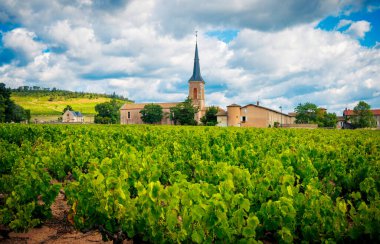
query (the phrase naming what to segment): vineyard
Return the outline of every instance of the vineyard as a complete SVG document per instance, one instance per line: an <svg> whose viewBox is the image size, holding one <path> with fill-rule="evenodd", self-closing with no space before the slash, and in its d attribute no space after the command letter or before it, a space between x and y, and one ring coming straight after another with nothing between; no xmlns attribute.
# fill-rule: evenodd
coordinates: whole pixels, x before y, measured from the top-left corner
<svg viewBox="0 0 380 244"><path fill-rule="evenodd" d="M259 129L201 127L62 125L29 125L1 124L0 132L0 225L11 230L22 231L38 226L51 216L50 207L60 190L64 192L71 209L68 217L78 230L84 231L99 229L104 239L119 242L126 239L156 243L192 242L197 243L312 242L380 242L380 131L360 130L319 130Z"/></svg>

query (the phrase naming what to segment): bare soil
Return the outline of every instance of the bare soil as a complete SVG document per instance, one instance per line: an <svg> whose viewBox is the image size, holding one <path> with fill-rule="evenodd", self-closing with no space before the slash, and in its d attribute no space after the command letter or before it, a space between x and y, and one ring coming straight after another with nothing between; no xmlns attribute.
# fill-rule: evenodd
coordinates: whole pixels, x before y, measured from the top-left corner
<svg viewBox="0 0 380 244"><path fill-rule="evenodd" d="M83 233L75 230L67 218L68 213L70 209L66 202L63 194L60 192L55 201L51 206L52 212L53 217L45 222L42 226L38 228L34 228L25 233L19 233L11 232L8 239L0 238L0 243L42 243L46 244L59 243L69 244L74 243L80 243L85 244L92 243L112 243L112 241L107 242L103 242L101 234L97 231L90 231L86 233ZM133 242L127 242L123 242L131 244Z"/></svg>

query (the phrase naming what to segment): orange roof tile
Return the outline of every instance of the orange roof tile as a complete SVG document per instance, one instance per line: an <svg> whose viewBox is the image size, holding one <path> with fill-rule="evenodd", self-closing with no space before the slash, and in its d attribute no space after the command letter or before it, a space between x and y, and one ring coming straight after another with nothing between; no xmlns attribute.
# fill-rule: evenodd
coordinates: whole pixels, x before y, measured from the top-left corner
<svg viewBox="0 0 380 244"><path fill-rule="evenodd" d="M354 110L346 109L348 110L344 110L343 113L344 116L350 116L355 115ZM370 110L373 114L375 116L380 116L380 109L374 109Z"/></svg>

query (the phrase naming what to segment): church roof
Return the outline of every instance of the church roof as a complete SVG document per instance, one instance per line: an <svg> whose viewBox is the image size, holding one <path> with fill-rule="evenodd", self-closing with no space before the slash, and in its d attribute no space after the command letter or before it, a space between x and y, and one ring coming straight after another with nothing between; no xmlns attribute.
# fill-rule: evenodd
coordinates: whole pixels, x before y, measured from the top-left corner
<svg viewBox="0 0 380 244"><path fill-rule="evenodd" d="M200 67L198 53L197 43L196 42L195 52L194 65L193 69L193 73L190 79L189 78L189 82L192 81L200 81L204 82L204 81L201 75L200 71Z"/></svg>
<svg viewBox="0 0 380 244"><path fill-rule="evenodd" d="M139 109L139 110L143 109L145 105L150 104L152 104L153 103L126 103L119 109L122 110L130 110ZM168 109L172 107L176 107L175 106L180 103L154 103L153 104L158 105L159 105L164 109Z"/></svg>

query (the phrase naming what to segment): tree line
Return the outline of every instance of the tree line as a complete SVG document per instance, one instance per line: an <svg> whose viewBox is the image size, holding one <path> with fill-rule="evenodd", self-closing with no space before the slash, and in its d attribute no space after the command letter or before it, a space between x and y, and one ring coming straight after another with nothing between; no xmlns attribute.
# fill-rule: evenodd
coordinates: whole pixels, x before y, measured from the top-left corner
<svg viewBox="0 0 380 244"><path fill-rule="evenodd" d="M326 109L318 108L315 104L307 102L303 104L300 103L295 109L296 114L296 118L295 123L300 124L318 124L318 127L334 127L335 129L338 119L335 113L327 113ZM359 101L357 105L354 107L352 115L344 115L344 122L347 128L365 128L376 127L376 121L374 116L371 110L371 106L363 101Z"/></svg>
<svg viewBox="0 0 380 244"><path fill-rule="evenodd" d="M27 110L22 107L21 106L16 104L12 99L11 101L11 94L12 92L10 88L6 88L5 84L4 83L0 83L0 122L3 123L7 123L14 122L18 123L24 121L30 121L31 115L30 110Z"/></svg>
<svg viewBox="0 0 380 244"><path fill-rule="evenodd" d="M129 102L134 102L121 95L117 95L115 92L111 94L103 94L84 92L76 92L54 88L42 88L38 86L21 86L15 89L11 89L12 92L18 96L22 96L26 97L29 96L38 97L42 97L49 96L49 101L57 101L69 99L74 98L81 98L96 99L102 97L114 99L121 100Z"/></svg>

